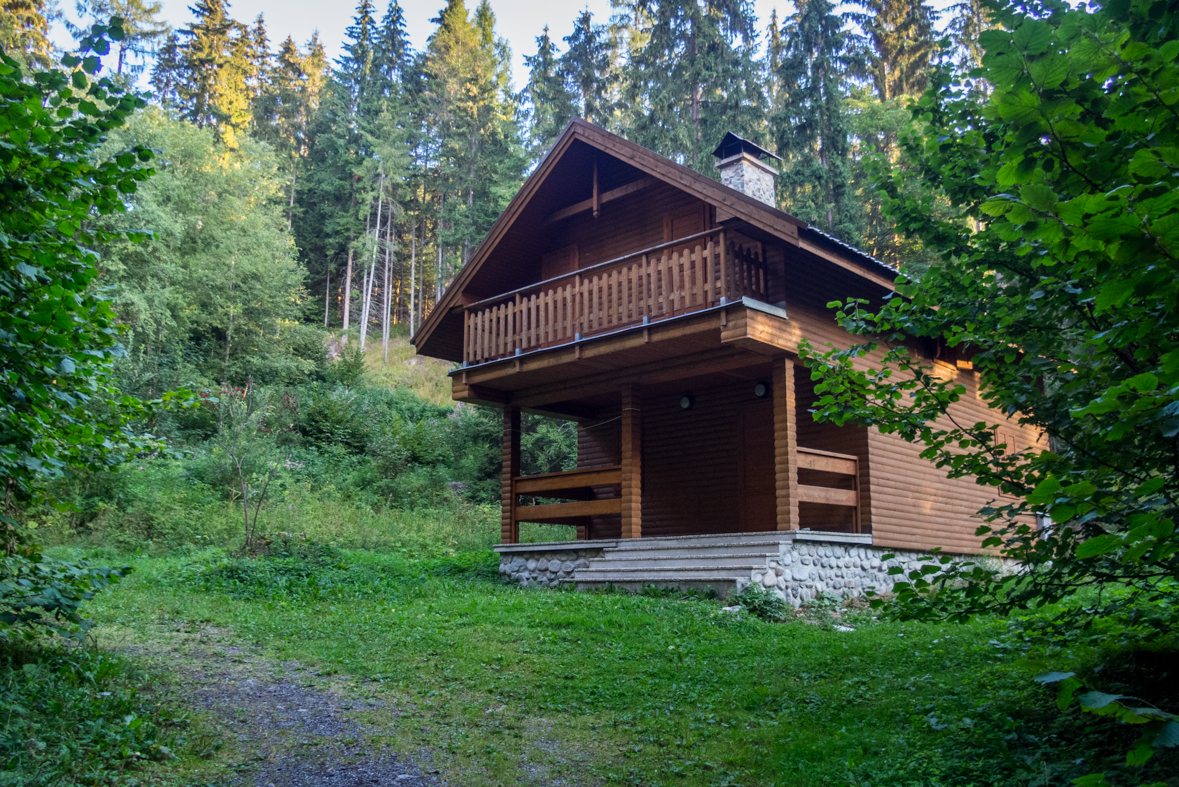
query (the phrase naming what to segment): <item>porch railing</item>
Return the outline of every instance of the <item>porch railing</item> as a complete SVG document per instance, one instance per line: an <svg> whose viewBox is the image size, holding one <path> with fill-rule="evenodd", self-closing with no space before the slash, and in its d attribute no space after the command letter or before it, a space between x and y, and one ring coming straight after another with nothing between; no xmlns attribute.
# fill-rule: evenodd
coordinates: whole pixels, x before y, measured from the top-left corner
<svg viewBox="0 0 1179 787"><path fill-rule="evenodd" d="M851 507L853 530L859 533L860 527L858 458L853 455L847 455L799 447L797 452L799 475L813 471L824 474L818 479L829 479L834 477L834 482L849 485L850 489L840 487L811 484L799 484L799 502Z"/></svg>
<svg viewBox="0 0 1179 787"><path fill-rule="evenodd" d="M513 521L566 524L583 517L621 513L621 498L595 499L594 487L620 484L622 480L621 466L607 467L530 476L518 476L513 479L511 500ZM576 502L556 503L522 506L517 503L519 495L529 495L543 498L572 499Z"/></svg>
<svg viewBox="0 0 1179 787"><path fill-rule="evenodd" d="M464 360L472 365L631 326L662 320L719 305L723 298L730 302L747 296L765 301L767 293L766 265L760 244L736 241L722 229L702 232L475 303L465 308Z"/></svg>

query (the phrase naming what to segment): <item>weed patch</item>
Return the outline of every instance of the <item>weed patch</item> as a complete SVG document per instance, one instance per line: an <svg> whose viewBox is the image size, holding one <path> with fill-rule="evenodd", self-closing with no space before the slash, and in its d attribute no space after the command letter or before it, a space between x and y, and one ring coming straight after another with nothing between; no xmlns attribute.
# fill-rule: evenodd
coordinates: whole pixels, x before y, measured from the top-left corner
<svg viewBox="0 0 1179 787"><path fill-rule="evenodd" d="M69 648L0 641L0 759L4 764L0 774L0 785L30 787L85 784L106 785L135 783L131 776L147 762L170 760L187 745L188 717L170 713L145 701L136 688L143 680L127 661L96 649Z"/></svg>

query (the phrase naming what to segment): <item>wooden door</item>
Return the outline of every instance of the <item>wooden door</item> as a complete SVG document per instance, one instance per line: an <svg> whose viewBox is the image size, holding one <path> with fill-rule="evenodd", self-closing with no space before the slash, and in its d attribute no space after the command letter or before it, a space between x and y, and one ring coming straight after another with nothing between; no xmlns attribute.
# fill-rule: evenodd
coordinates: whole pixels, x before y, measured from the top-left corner
<svg viewBox="0 0 1179 787"><path fill-rule="evenodd" d="M739 522L741 532L776 530L776 503L773 410L772 400L767 398L741 407L738 414L738 430L740 451L738 463L739 503Z"/></svg>

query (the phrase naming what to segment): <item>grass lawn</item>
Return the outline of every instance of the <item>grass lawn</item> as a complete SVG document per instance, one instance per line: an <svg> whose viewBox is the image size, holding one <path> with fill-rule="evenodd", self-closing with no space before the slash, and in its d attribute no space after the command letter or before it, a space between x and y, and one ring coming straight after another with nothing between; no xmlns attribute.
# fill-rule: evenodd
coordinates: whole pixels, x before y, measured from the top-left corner
<svg viewBox="0 0 1179 787"><path fill-rule="evenodd" d="M822 609L797 622L772 623L721 611L717 601L679 597L521 589L500 583L489 555L457 561L416 561L368 552L350 552L307 568L290 563L258 571L241 560L213 569L221 558L212 553L186 558L134 558L135 575L91 603L90 612L99 624L100 641L114 642L163 620L223 626L278 659L297 661L326 673L356 677L397 704L403 714L390 735L403 752L430 748L444 777L456 784L517 784L537 748L560 751L577 769L563 775L569 784L792 785L946 785L1067 784L1070 779L1114 764L1125 751L1116 740L1108 752L1094 753L1091 741L1058 737L1052 695L995 648L1007 627L995 620L953 625L880 622L863 612L843 614L855 631L837 631Z"/></svg>

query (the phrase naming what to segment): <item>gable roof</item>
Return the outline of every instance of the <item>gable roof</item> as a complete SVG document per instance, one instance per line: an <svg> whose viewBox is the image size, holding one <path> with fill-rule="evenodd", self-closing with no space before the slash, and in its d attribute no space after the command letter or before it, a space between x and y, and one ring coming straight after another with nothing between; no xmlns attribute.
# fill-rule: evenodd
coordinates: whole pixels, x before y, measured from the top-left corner
<svg viewBox="0 0 1179 787"><path fill-rule="evenodd" d="M697 197L756 227L889 289L898 273L895 268L811 226L806 222L579 118L573 118L537 167L513 198L410 340L419 351L426 355L439 328L461 303L461 294L573 144L580 142L618 159L644 174L691 193ZM456 313L454 319L459 320L458 331L461 336L461 320Z"/></svg>

